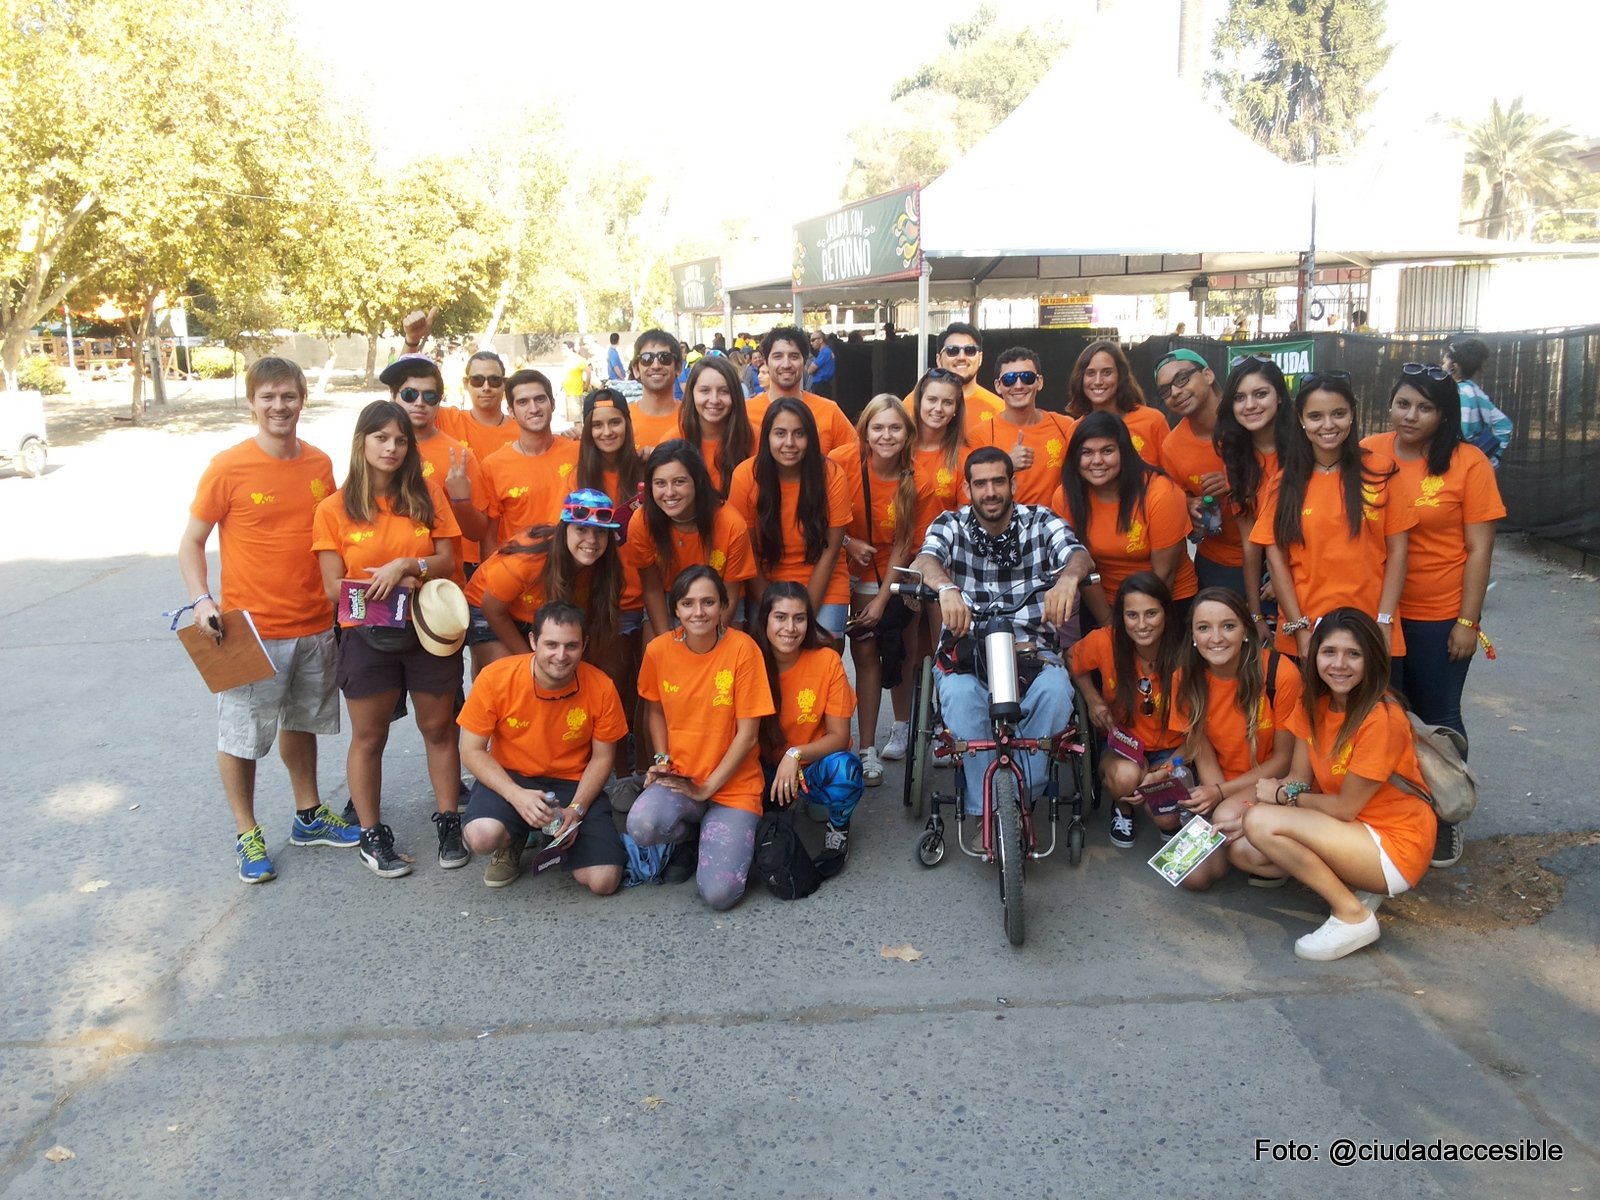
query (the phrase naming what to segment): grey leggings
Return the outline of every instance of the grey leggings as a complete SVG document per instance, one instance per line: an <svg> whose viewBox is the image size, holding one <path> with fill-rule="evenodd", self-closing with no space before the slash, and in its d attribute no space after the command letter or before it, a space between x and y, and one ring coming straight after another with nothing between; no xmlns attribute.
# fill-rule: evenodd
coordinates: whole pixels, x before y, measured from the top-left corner
<svg viewBox="0 0 1600 1200"><path fill-rule="evenodd" d="M696 881L702 898L716 911L731 908L744 894L755 847L755 832L760 818L755 814L714 802L695 801L661 784L653 784L639 793L627 817L627 833L640 845L676 844L689 838L692 825L700 825L700 839Z"/></svg>

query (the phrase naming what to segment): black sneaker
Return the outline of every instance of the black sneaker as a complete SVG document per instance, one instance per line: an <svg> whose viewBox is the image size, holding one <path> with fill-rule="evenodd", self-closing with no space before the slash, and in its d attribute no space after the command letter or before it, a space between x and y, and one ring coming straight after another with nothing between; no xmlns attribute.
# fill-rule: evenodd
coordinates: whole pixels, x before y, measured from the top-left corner
<svg viewBox="0 0 1600 1200"><path fill-rule="evenodd" d="M700 835L697 827L695 831L688 839L675 845L662 874L662 883L682 883L693 877L697 873Z"/></svg>
<svg viewBox="0 0 1600 1200"><path fill-rule="evenodd" d="M362 830L358 853L363 863L376 874L384 878L402 877L411 873L412 867L395 850L392 831L388 825L380 824L372 828Z"/></svg>
<svg viewBox="0 0 1600 1200"><path fill-rule="evenodd" d="M849 827L837 828L830 825L825 829L823 850L816 860L817 871L823 879L831 878L841 872L847 862Z"/></svg>
<svg viewBox="0 0 1600 1200"><path fill-rule="evenodd" d="M462 839L460 813L436 813L431 817L437 828L439 845L438 860L441 868L452 869L463 867L471 860L471 854L465 847Z"/></svg>
<svg viewBox="0 0 1600 1200"><path fill-rule="evenodd" d="M361 824L352 800L348 800L342 811L342 819L348 824L360 830Z"/></svg>
<svg viewBox="0 0 1600 1200"><path fill-rule="evenodd" d="M1440 821L1438 825L1436 843L1430 863L1432 867L1441 868L1455 865L1463 855L1464 839L1459 825Z"/></svg>
<svg viewBox="0 0 1600 1200"><path fill-rule="evenodd" d="M1122 848L1130 848L1137 843L1137 826L1136 815L1132 810L1126 811L1114 807L1111 815L1110 840L1113 845Z"/></svg>

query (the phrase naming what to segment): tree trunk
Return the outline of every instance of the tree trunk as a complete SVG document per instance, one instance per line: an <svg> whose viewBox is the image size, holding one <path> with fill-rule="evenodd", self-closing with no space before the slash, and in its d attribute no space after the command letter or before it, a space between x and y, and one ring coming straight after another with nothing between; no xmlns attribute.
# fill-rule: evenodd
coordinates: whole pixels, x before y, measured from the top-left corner
<svg viewBox="0 0 1600 1200"><path fill-rule="evenodd" d="M372 387L375 381L375 376L378 341L381 332L378 327L374 326L367 331L367 349L363 382L364 387Z"/></svg>

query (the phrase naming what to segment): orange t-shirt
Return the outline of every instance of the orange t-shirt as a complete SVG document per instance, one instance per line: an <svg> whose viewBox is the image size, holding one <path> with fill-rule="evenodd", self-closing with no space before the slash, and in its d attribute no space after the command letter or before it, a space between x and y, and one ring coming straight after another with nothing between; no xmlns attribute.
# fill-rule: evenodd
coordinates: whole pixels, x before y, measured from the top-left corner
<svg viewBox="0 0 1600 1200"><path fill-rule="evenodd" d="M811 392L802 392L799 398L811 413L818 427L818 437L822 452L825 456L839 446L855 441L857 436L853 425L834 401ZM752 428L754 442L759 443L761 424L773 398L770 393L763 393L746 400L746 412Z"/></svg>
<svg viewBox="0 0 1600 1200"><path fill-rule="evenodd" d="M324 591L317 557L311 548L314 519L319 503L334 491L333 467L328 455L302 441L296 458L284 461L270 456L251 438L214 456L199 483L189 512L197 519L218 527L221 554L220 609L249 611L262 638L279 639L307 636L328 630L333 624L333 610Z"/></svg>
<svg viewBox="0 0 1600 1200"><path fill-rule="evenodd" d="M627 735L628 727L616 687L605 673L586 662L579 662L574 680L556 693L544 693L534 681L531 654L516 654L489 664L475 678L457 722L460 727L490 739L489 753L502 768L525 775L579 780L592 758L592 742L615 743Z"/></svg>
<svg viewBox="0 0 1600 1200"><path fill-rule="evenodd" d="M856 711L856 696L847 679L842 659L838 654L825 648L802 650L795 665L779 674L778 719L784 736L790 746L805 746L826 733L825 716L843 717L847 721Z"/></svg>
<svg viewBox="0 0 1600 1200"><path fill-rule="evenodd" d="M720 493L723 489L725 478L724 471L730 473L738 464L727 464L722 462L723 446L721 437L713 437L701 441L700 449L707 471L713 485Z"/></svg>
<svg viewBox="0 0 1600 1200"><path fill-rule="evenodd" d="M1300 706L1303 688L1300 672L1288 656L1278 655L1276 662L1275 694L1269 704L1265 688L1258 705L1255 758L1252 762L1246 718L1239 705L1237 679L1220 679L1207 669L1206 676L1208 696L1203 732L1215 751L1225 779L1232 780L1246 773L1256 764L1271 756L1277 731L1286 728L1291 713ZM1262 653L1263 675L1272 656L1265 649Z"/></svg>
<svg viewBox="0 0 1600 1200"><path fill-rule="evenodd" d="M450 466L449 457L452 449L459 455L464 451L472 506L482 511L486 508L487 487L477 456L466 442L442 433L426 440L417 440L424 478L444 493L444 481ZM452 578L460 587L465 585L464 564L480 562L479 541L459 535L452 540L455 562Z"/></svg>
<svg viewBox="0 0 1600 1200"><path fill-rule="evenodd" d="M672 557L659 571L663 589L669 591L678 574L691 565L705 564L717 571L728 585L731 597L739 591L737 585L756 576L756 568L747 526L742 518L726 504L720 504L714 512L711 533L711 546L708 552L697 528L674 525L672 533ZM657 548L649 530L646 514L641 510L633 515L630 524L628 541L619 549L625 564L631 568L635 581L644 570L660 565ZM628 609L625 596L623 608Z"/></svg>
<svg viewBox="0 0 1600 1200"><path fill-rule="evenodd" d="M1362 444L1394 460L1400 473L1390 482L1395 501L1416 511L1417 523L1409 534L1407 570L1398 613L1408 619L1427 621L1452 620L1460 615L1466 557L1465 525L1499 520L1507 515L1493 466L1481 451L1465 442L1458 446L1443 477L1428 474L1426 459L1406 460L1394 458L1395 433L1385 433L1364 439Z"/></svg>
<svg viewBox="0 0 1600 1200"><path fill-rule="evenodd" d="M1150 677L1153 712L1147 714L1142 711L1142 695L1135 704L1135 711L1129 715L1116 712L1115 690L1116 684L1111 628L1101 626L1081 638L1070 650L1070 670L1073 675L1080 676L1099 670L1102 683L1101 695L1110 708L1117 723L1140 739L1147 751L1172 749L1181 746L1185 740L1188 726L1185 718L1174 704L1169 706L1164 727L1161 716L1162 689L1159 675ZM1182 676L1175 673L1171 686L1176 692Z"/></svg>
<svg viewBox="0 0 1600 1200"><path fill-rule="evenodd" d="M943 512L954 511L961 507L964 484L964 465L970 450L964 445L957 451L957 461L954 469L947 465L943 449L913 450L913 470L917 480L919 499L919 509L916 518L916 544L920 545L929 525Z"/></svg>
<svg viewBox="0 0 1600 1200"><path fill-rule="evenodd" d="M637 401L629 406L629 413L632 425L635 445L641 457L646 457L657 446L668 440L682 437L680 425L680 407L676 402L668 413L655 415L644 412Z"/></svg>
<svg viewBox="0 0 1600 1200"><path fill-rule="evenodd" d="M1376 616L1387 558L1387 536L1409 530L1417 524L1416 509L1408 508L1389 482L1363 486L1363 517L1359 538L1351 540L1344 511L1342 483L1338 474L1312 470L1302 508L1302 542L1286 549L1294 589L1301 613L1315 621L1337 607L1350 606ZM1274 523L1282 479L1281 471L1263 486L1250 541L1266 546L1274 544ZM1368 469L1383 472L1392 464L1387 455L1375 452L1367 455ZM1285 653L1299 653L1293 635L1278 633L1277 647ZM1392 651L1397 657L1405 652L1400 625L1393 626Z"/></svg>
<svg viewBox="0 0 1600 1200"><path fill-rule="evenodd" d="M1298 704L1285 723L1292 733L1307 743L1317 792L1337 796L1349 771L1380 786L1355 818L1377 831L1385 851L1408 883L1417 884L1428 869L1436 841L1437 820L1429 804L1388 782L1394 773L1419 786L1424 782L1415 753L1412 729L1408 718L1399 704L1389 699L1378 704L1356 731L1349 746L1335 758L1333 750L1345 714L1330 711L1327 697L1318 702L1315 737L1303 706Z"/></svg>
<svg viewBox="0 0 1600 1200"><path fill-rule="evenodd" d="M1161 445L1159 464L1187 495L1199 497L1206 494L1200 485L1201 478L1210 473L1225 473L1224 465L1211 439L1196 434L1188 418L1169 431ZM1206 537L1198 547L1197 554L1221 565L1237 567L1243 563L1242 543L1234 510L1226 501L1226 486L1214 495L1215 509L1222 522L1222 533Z"/></svg>
<svg viewBox="0 0 1600 1200"><path fill-rule="evenodd" d="M508 541L532 526L553 523L559 519L567 494L571 491L579 450L577 441L557 436L548 451L536 456L527 456L514 442L498 450L482 463L488 494L488 516L497 522L497 537L500 542Z"/></svg>
<svg viewBox="0 0 1600 1200"><path fill-rule="evenodd" d="M503 420L497 425L485 425L477 419L472 409L441 406L438 411L437 426L440 431L470 446L481 464L491 454L518 438L521 431L515 421L502 413Z"/></svg>
<svg viewBox="0 0 1600 1200"><path fill-rule="evenodd" d="M985 420L968 426L967 435L973 446L994 445L1010 452L1021 434L1024 445L1033 450L1034 458L1030 467L1015 471L1013 495L1016 503L1047 506L1053 493L1060 484L1061 470L1076 422L1071 417L1041 409L1037 411L1041 419L1030 426L1019 427L1000 417Z"/></svg>
<svg viewBox="0 0 1600 1200"><path fill-rule="evenodd" d="M963 401L963 427L970 427L981 421L997 416L1005 407L1005 402L1000 396L974 381L964 386ZM914 415L915 393L914 389L905 395L902 402L907 411Z"/></svg>
<svg viewBox="0 0 1600 1200"><path fill-rule="evenodd" d="M1117 529L1119 506L1116 501L1104 501L1089 491L1088 529L1075 531L1092 554L1108 604L1114 607L1118 587L1130 574L1152 570L1152 551L1183 543L1191 528L1183 493L1171 479L1159 474L1149 477L1144 506L1135 505L1127 531ZM1173 579L1172 591L1174 600L1182 600L1197 594L1199 581L1185 547ZM1063 488L1058 486L1051 498L1051 509L1071 523Z"/></svg>
<svg viewBox="0 0 1600 1200"><path fill-rule="evenodd" d="M1148 405L1139 405L1127 413L1117 412L1127 426L1135 449L1146 462L1153 466L1161 466L1161 451L1171 430L1166 417L1158 410Z"/></svg>
<svg viewBox="0 0 1600 1200"><path fill-rule="evenodd" d="M847 532L850 537L871 542L875 551L873 567L857 567L852 561L846 565L852 577L867 582L890 582L890 561L898 515L895 510L895 498L898 487L898 480L886 480L873 473L871 481L872 514L870 532L862 480L859 439L853 443L835 449L829 456L843 470L849 489L852 514ZM916 527L917 516L923 512L939 513L932 490L915 479L918 493L916 508L912 515L913 524L911 545L914 550L920 547L922 534L927 526Z"/></svg>
<svg viewBox="0 0 1600 1200"><path fill-rule="evenodd" d="M397 558L418 558L433 554L435 542L448 542L460 535L459 527L441 487L429 481L427 486L435 509L432 528L412 519L394 514L388 497L378 497L376 518L367 524L351 521L345 509L341 490L321 501L316 511L311 549L316 552L329 551L338 553L343 561L343 578L361 580L368 578L367 568L380 568Z"/></svg>
<svg viewBox="0 0 1600 1200"><path fill-rule="evenodd" d="M700 782L716 769L735 739L738 719L767 717L775 712L761 651L749 636L731 628L722 634L714 648L702 655L688 649L678 632L661 633L645 647L638 682L638 694L644 699L661 705L667 729L667 746L658 748L671 755L675 769ZM765 783L755 744L711 801L759 815Z"/></svg>
<svg viewBox="0 0 1600 1200"><path fill-rule="evenodd" d="M778 562L763 571L768 581L790 581L808 585L814 564L805 561L805 540L798 521L799 482L780 482L780 521L784 536L783 552ZM744 520L751 533L753 543L759 537L755 477L755 459L749 459L735 467L727 502ZM848 528L851 520L850 494L844 471L832 459L824 459L829 528ZM849 575L842 549L838 555L824 595L824 604L844 604L849 602ZM764 567L758 552L756 559L757 571L762 572Z"/></svg>

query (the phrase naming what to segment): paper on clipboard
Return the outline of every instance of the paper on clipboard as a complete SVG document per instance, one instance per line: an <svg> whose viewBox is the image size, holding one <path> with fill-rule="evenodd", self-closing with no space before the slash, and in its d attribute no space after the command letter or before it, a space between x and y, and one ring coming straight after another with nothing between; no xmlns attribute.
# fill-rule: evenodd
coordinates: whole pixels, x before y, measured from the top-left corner
<svg viewBox="0 0 1600 1200"><path fill-rule="evenodd" d="M177 630L179 639L211 692L218 693L273 677L276 672L250 614L244 610L231 610L221 614L223 637L219 645L210 631L196 623Z"/></svg>

